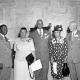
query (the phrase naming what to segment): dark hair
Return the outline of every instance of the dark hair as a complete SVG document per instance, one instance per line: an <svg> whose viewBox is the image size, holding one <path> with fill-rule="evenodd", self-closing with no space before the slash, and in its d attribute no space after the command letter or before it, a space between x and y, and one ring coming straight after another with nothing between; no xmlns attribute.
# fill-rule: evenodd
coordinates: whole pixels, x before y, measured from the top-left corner
<svg viewBox="0 0 80 80"><path fill-rule="evenodd" d="M38 19L36 23L36 28L38 24L38 21L41 21L43 25L43 21L40 19Z"/></svg>
<svg viewBox="0 0 80 80"><path fill-rule="evenodd" d="M0 26L0 31L4 26L7 27L7 25L3 24L1 25Z"/></svg>
<svg viewBox="0 0 80 80"><path fill-rule="evenodd" d="M27 33L27 29L24 27L22 27L19 32L18 37L20 37L21 30L26 30Z"/></svg>
<svg viewBox="0 0 80 80"><path fill-rule="evenodd" d="M3 32L2 29L4 26L7 28L7 25L4 24L0 25L0 33L4 34L1 32Z"/></svg>

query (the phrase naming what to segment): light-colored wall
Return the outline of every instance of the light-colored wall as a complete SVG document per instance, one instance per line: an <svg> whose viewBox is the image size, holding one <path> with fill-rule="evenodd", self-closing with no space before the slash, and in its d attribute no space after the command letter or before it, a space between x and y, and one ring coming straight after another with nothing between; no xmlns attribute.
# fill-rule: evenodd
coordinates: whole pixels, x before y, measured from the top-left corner
<svg viewBox="0 0 80 80"><path fill-rule="evenodd" d="M0 24L4 24L3 23L7 25L9 30L7 36L9 39L13 40L17 37L19 30L22 26L25 26L28 30L30 27L34 27L34 26L36 23L37 19L42 19L44 23L44 27L45 26L49 25L47 24L51 22L52 24L52 31L54 27L54 26L58 24L62 24L64 31L63 29L62 36L64 36L65 38L66 34L66 30L69 25L69 22L74 20L78 22L78 24L79 26L80 25L80 0L0 0ZM79 30L80 28L80 27L78 26ZM49 78L51 78L50 75Z"/></svg>
<svg viewBox="0 0 80 80"><path fill-rule="evenodd" d="M62 36L64 36L65 38L66 34L66 30L69 25L69 22L74 20L78 22L79 26L80 24L80 14L79 16L80 12L80 0L0 0L0 24L6 23L5 24L8 26L9 30L8 35L7 35L10 39L14 39L16 38L20 28L23 26L24 26L29 29L30 27L34 27L35 23L36 23L37 19L42 19L44 23L44 26L47 26L49 22L51 22L53 27L52 26L52 30L56 24L62 24L62 25L64 29L63 33L62 31Z"/></svg>

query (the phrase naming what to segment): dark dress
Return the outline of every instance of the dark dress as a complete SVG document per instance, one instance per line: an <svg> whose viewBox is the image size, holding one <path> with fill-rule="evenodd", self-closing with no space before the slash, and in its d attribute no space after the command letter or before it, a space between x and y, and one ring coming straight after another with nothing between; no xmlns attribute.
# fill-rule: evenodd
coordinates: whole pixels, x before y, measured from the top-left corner
<svg viewBox="0 0 80 80"><path fill-rule="evenodd" d="M50 60L51 60L51 57L52 57L54 62L57 62L57 73L56 75L53 71L53 63L52 65L51 61L50 62L51 64L51 73L54 79L55 78L59 79L63 78L62 72L64 60L67 55L68 50L67 46L67 42L66 38L62 38L62 36L58 42L55 38L54 38L50 40L49 44L49 48Z"/></svg>

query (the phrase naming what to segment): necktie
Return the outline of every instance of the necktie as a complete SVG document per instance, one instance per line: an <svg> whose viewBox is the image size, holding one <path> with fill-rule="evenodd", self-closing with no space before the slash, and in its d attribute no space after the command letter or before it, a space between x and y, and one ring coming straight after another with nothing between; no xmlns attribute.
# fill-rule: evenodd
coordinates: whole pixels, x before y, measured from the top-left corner
<svg viewBox="0 0 80 80"><path fill-rule="evenodd" d="M72 41L74 38L74 33L72 33Z"/></svg>
<svg viewBox="0 0 80 80"><path fill-rule="evenodd" d="M7 36L4 37L7 42L8 42L8 39L5 37Z"/></svg>
<svg viewBox="0 0 80 80"><path fill-rule="evenodd" d="M40 32L40 37L41 35L41 29L39 30Z"/></svg>

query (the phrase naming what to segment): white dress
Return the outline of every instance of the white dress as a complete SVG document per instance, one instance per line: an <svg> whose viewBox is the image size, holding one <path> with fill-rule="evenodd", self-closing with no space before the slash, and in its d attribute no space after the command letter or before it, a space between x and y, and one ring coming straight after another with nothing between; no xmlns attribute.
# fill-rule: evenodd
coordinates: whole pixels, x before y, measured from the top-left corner
<svg viewBox="0 0 80 80"><path fill-rule="evenodd" d="M16 51L14 63L14 80L33 80L35 79L31 79L29 74L28 65L26 59L25 59L27 55L28 55L33 51L35 51L34 44L33 45L33 40L28 38L23 42L23 40L22 42L20 38L19 38L15 40L15 51Z"/></svg>

